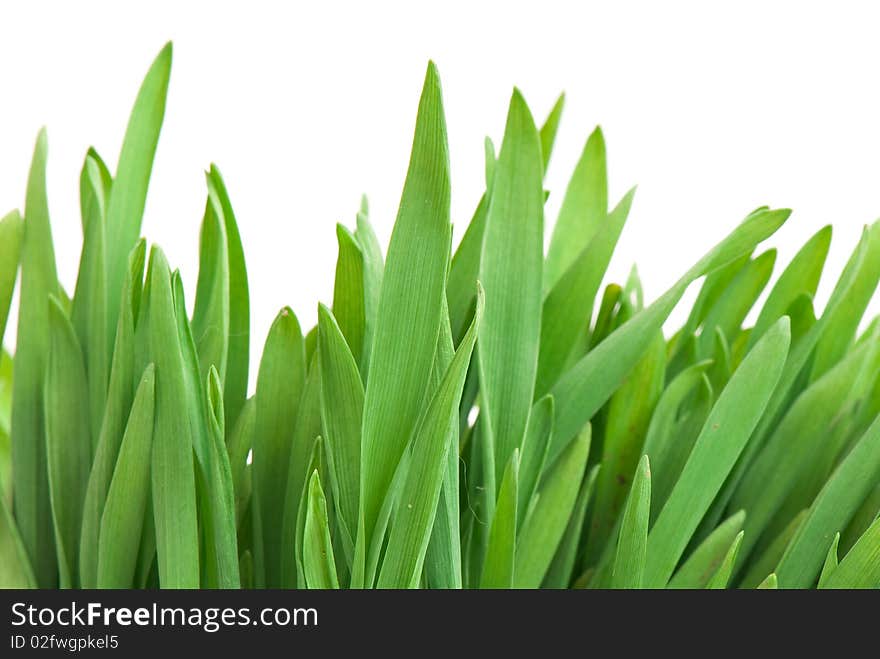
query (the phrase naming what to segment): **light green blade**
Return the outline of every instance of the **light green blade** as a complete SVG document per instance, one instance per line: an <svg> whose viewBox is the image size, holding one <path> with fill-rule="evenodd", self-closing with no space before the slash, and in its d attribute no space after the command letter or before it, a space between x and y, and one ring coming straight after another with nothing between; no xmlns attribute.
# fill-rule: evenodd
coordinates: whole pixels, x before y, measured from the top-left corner
<svg viewBox="0 0 880 659"><path fill-rule="evenodd" d="M517 540L514 584L515 588L537 588L541 585L567 527L576 502L590 449L591 428L588 424L574 441L570 443L551 467L538 490L536 502L527 514Z"/></svg>
<svg viewBox="0 0 880 659"><path fill-rule="evenodd" d="M439 330L451 241L449 163L447 140L439 77L435 65L429 63L420 102L410 163L398 213L388 250L379 302L364 404L360 508L363 530L358 532L355 573L368 563L367 556L377 556L382 542L374 534L396 470L421 414Z"/></svg>
<svg viewBox="0 0 880 659"><path fill-rule="evenodd" d="M660 513L649 535L647 560L644 584L649 587L665 587L692 535L720 489L758 422L777 383L787 356L790 336L788 318L783 316L747 356L719 397L700 434L677 483Z"/></svg>
<svg viewBox="0 0 880 659"><path fill-rule="evenodd" d="M108 493L101 521L98 547L96 588L133 588L136 572L139 543L150 493L150 457L154 432L155 370L152 364L147 367L142 377L136 393Z"/></svg>
<svg viewBox="0 0 880 659"><path fill-rule="evenodd" d="M839 565L838 556L838 547L841 535L836 533L829 549L819 577L818 588L823 588L827 583L831 575Z"/></svg>
<svg viewBox="0 0 880 659"><path fill-rule="evenodd" d="M47 136L44 129L38 135L28 180L21 251L21 275L18 324L13 387L11 425L12 462L15 485L13 512L38 583L40 587L54 587L58 580L55 543L46 466L46 442L44 424L44 380L50 338L48 297L59 292L46 193Z"/></svg>
<svg viewBox="0 0 880 659"><path fill-rule="evenodd" d="M513 450L521 446L533 397L541 327L543 205L541 147L532 116L520 92L515 89L510 102L504 137L495 173L480 262L480 280L486 291L485 319L480 330L478 357L481 398L481 416L488 453L484 468L487 472L491 514L491 503Z"/></svg>
<svg viewBox="0 0 880 659"><path fill-rule="evenodd" d="M635 191L634 187L624 197L614 210L603 219L594 236L549 291L543 303L541 322L540 349L535 393L540 396L547 392L561 375L576 345L584 341L584 336L591 320L593 305L614 250L627 218Z"/></svg>
<svg viewBox="0 0 880 659"><path fill-rule="evenodd" d="M638 464L627 502L622 514L617 550L612 575L611 584L614 589L636 589L642 586L646 557L651 491L651 474L648 457L644 455Z"/></svg>
<svg viewBox="0 0 880 659"><path fill-rule="evenodd" d="M303 560L306 584L311 589L337 589L339 586L332 543L328 523L327 506L317 469L312 474L308 487L308 499L303 538Z"/></svg>
<svg viewBox="0 0 880 659"><path fill-rule="evenodd" d="M248 278L244 254L237 222L225 184L220 172L216 166L212 165L207 176L209 192L216 196L219 201L225 228L227 244L229 283L229 325L228 352L224 385L224 405L227 431L232 430L239 416L247 395L250 346L250 319Z"/></svg>
<svg viewBox="0 0 880 659"><path fill-rule="evenodd" d="M736 538L741 534L743 523L747 517L745 511L739 511L723 522L699 545L676 572L668 584L667 588L680 589L698 589L705 588L712 578L718 573L731 549Z"/></svg>
<svg viewBox="0 0 880 659"><path fill-rule="evenodd" d="M730 581L743 537L744 532L740 531L735 538L716 573L712 577L706 585L706 589L726 589Z"/></svg>
<svg viewBox="0 0 880 659"><path fill-rule="evenodd" d="M364 286L364 257L355 236L339 223L336 228L338 248L333 297L333 315L336 320L356 363L360 364L362 359L366 326L366 316Z"/></svg>
<svg viewBox="0 0 880 659"><path fill-rule="evenodd" d="M484 298L482 289L478 287L477 302L473 321L433 397L413 441L408 471L404 480L399 503L393 521L378 580L378 588L414 588L419 584L422 568L439 499L449 444L447 440L450 425L457 416L458 405L483 313Z"/></svg>
<svg viewBox="0 0 880 659"><path fill-rule="evenodd" d="M50 347L47 366L45 390L45 420L49 490L56 536L60 582L62 589L78 586L78 554L84 502L91 460L91 443L85 368L81 350L71 323L55 297L51 295L49 307Z"/></svg>
<svg viewBox="0 0 880 659"><path fill-rule="evenodd" d="M877 589L880 585L880 518L878 518L859 539L828 578L822 588L846 589L864 588Z"/></svg>
<svg viewBox="0 0 880 659"><path fill-rule="evenodd" d="M510 589L514 583L514 571L517 525L517 512L519 459L519 449L515 449L510 461L505 471L500 487L497 504L488 538L487 554L484 560L480 587L484 589Z"/></svg>
<svg viewBox="0 0 880 659"><path fill-rule="evenodd" d="M139 238L149 181L164 114L172 59L172 46L169 41L155 58L143 81L134 104L125 133L115 177L107 204L107 271L108 291L107 306L109 319L117 318L121 297L121 283L124 277L128 254Z"/></svg>
<svg viewBox="0 0 880 659"><path fill-rule="evenodd" d="M303 338L299 323L292 310L284 308L278 315L269 331L260 362L256 390L256 423L253 444L253 482L254 562L255 582L258 587L280 587L282 583L281 573L282 529L292 444L298 408L306 376L305 351ZM300 501L296 494L294 502Z"/></svg>
<svg viewBox="0 0 880 659"><path fill-rule="evenodd" d="M321 381L321 418L331 476L332 489L342 535L348 546L346 555L351 558L357 531L359 504L361 449L361 423L363 414L364 392L356 361L350 351L343 333L329 309L320 304L318 314L318 364Z"/></svg>
<svg viewBox="0 0 880 659"><path fill-rule="evenodd" d="M690 284L694 280L752 250L754 246L774 233L790 215L790 210L764 211L750 216L690 269L678 282L651 305L636 314L570 368L552 389L556 404L555 452L551 452L551 458L557 457L558 453L610 397L645 351Z"/></svg>
<svg viewBox="0 0 880 659"><path fill-rule="evenodd" d="M576 259L578 255L589 243L606 219L608 200L605 143L601 129L597 127L589 137L570 180L552 233L545 266L544 291L551 290Z"/></svg>
<svg viewBox="0 0 880 659"><path fill-rule="evenodd" d="M220 202L210 187L200 231L199 271L191 325L199 364L199 382L207 382L209 370L213 366L218 372L221 382L225 381L229 346L230 324L230 282L228 240Z"/></svg>
<svg viewBox="0 0 880 659"><path fill-rule="evenodd" d="M557 99L553 107L541 127L539 132L541 144L543 167L544 172L546 173L552 153L565 101L565 95L563 92Z"/></svg>
<svg viewBox="0 0 880 659"><path fill-rule="evenodd" d="M200 584L199 538L198 529L195 472L193 456L194 440L190 423L184 359L172 292L171 274L165 256L159 248L153 247L150 258L150 313L151 353L155 361L156 374L155 432L152 450L152 501L154 514L160 584L164 588L198 588Z"/></svg>
<svg viewBox="0 0 880 659"><path fill-rule="evenodd" d="M0 219L0 346L2 344L12 297L19 266L23 233L23 221L18 211L12 211Z"/></svg>

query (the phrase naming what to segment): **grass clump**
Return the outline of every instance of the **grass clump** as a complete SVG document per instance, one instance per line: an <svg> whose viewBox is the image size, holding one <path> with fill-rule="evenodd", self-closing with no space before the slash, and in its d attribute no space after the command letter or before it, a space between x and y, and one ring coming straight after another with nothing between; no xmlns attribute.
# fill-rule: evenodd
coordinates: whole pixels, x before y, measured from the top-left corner
<svg viewBox="0 0 880 659"><path fill-rule="evenodd" d="M137 96L115 173L90 149L80 177L83 248L72 296L57 279L46 191L47 134L37 137L22 217L16 210L0 219L0 338L4 331L16 278L21 286L16 353L0 358L0 580L6 587L167 588L567 588L854 588L880 585L880 322L857 331L880 278L880 223L865 228L824 309L813 305L832 234L829 226L812 237L774 280L775 251L755 252L789 217L789 210L760 208L751 213L653 302L645 304L638 275L601 287L633 201L634 188L615 205L608 202L604 139L598 128L588 139L567 189L545 255L544 178L562 109L562 97L539 128L519 90L513 92L501 149L486 142L486 189L460 243L452 254L449 161L440 83L434 64L428 65L399 212L384 257L363 204L352 227L337 227L339 250L332 304L319 307L317 326L303 329L291 308L282 309L269 331L258 365L255 392L248 397L249 299L244 251L229 195L218 168L209 169L194 304L188 308L179 273L139 236L149 179L163 117L171 65L170 43L154 61ZM700 279L700 292L682 327L668 338L662 328L688 288ZM752 327L745 320L768 285L769 293Z"/></svg>

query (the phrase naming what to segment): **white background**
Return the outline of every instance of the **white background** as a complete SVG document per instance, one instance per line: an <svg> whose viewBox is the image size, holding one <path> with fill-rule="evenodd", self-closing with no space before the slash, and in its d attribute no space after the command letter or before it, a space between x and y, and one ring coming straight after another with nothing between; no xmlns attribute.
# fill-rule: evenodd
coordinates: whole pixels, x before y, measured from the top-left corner
<svg viewBox="0 0 880 659"><path fill-rule="evenodd" d="M601 123L608 144L611 203L637 182L637 199L608 275L619 282L636 262L651 300L749 211L761 204L793 207L794 215L772 242L780 251L777 274L806 238L827 222L835 231L819 301L821 306L863 226L880 214L880 44L871 3L739 2L725 10L706 2L472 2L349 3L95 2L4 2L0 7L0 213L22 204L34 137L42 124L50 130L49 197L60 275L67 290L73 289L80 245L78 176L85 150L93 144L114 168L131 104L149 63L167 39L174 39L174 61L165 122L156 159L143 229L183 271L191 303L196 278L198 229L204 202L203 169L215 161L224 173L240 223L250 273L253 349L258 354L271 320L282 305L290 304L307 327L315 321L317 300L330 302L336 253L334 222L352 223L362 191L370 195L372 218L383 245L387 245L407 164L418 97L427 59L436 60L442 77L450 143L456 241L483 187L482 138L487 134L499 143L512 85L521 87L540 123L562 89L568 98L549 175L548 224L555 216L569 174L592 127Z"/></svg>

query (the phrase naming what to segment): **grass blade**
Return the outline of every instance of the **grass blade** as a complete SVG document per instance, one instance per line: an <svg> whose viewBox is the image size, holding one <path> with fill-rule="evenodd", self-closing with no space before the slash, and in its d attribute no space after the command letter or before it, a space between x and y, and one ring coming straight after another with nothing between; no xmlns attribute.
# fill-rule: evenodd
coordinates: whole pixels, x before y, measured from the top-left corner
<svg viewBox="0 0 880 659"><path fill-rule="evenodd" d="M108 317L106 307L107 290L104 182L98 161L88 154L81 175L81 193L87 196L81 203L87 216L83 217L84 229L83 245L71 311L71 321L75 329L83 354L88 382L92 451L96 450L106 402L112 348L108 336L116 319Z"/></svg>
<svg viewBox="0 0 880 659"><path fill-rule="evenodd" d="M449 164L447 140L439 77L432 62L428 67L419 107L411 158L398 213L390 241L379 302L364 404L361 487L360 502L363 532L359 530L357 543L360 556L378 556L381 539L373 536L401 457L412 436L421 411L438 337L451 241Z"/></svg>
<svg viewBox="0 0 880 659"><path fill-rule="evenodd" d="M0 589L17 588L37 588L37 582L29 561L20 535L5 498L0 498Z"/></svg>
<svg viewBox="0 0 880 659"><path fill-rule="evenodd" d="M840 539L840 534L838 531L833 539L820 574L817 588L823 588L831 575L838 566L838 547Z"/></svg>
<svg viewBox="0 0 880 659"><path fill-rule="evenodd" d="M788 351L790 335L788 317L783 317L766 334L747 356L724 390L710 413L679 479L659 515L649 535L645 582L647 587L662 587L666 585L692 535L720 489L758 422L779 379Z"/></svg>
<svg viewBox="0 0 880 659"><path fill-rule="evenodd" d="M17 484L14 489L14 515L39 586L47 588L57 584L57 568L54 533L46 467L46 444L44 424L44 377L49 346L49 296L59 292L46 193L47 136L44 129L38 135L28 179L21 253L21 279L15 367L16 373L13 383L11 426L12 464Z"/></svg>
<svg viewBox="0 0 880 659"><path fill-rule="evenodd" d="M542 263L543 201L541 151L537 129L520 91L515 90L511 98L504 138L495 172L480 262L480 280L486 291L485 319L480 332L478 357L482 404L481 412L488 459L484 467L489 475L492 497L514 450L522 444L534 391L540 333Z"/></svg>
<svg viewBox="0 0 880 659"><path fill-rule="evenodd" d="M721 565L705 587L708 589L726 589L732 574L744 533L745 532L741 531L737 535L724 558Z"/></svg>
<svg viewBox="0 0 880 659"><path fill-rule="evenodd" d="M519 449L515 449L501 482L496 509L489 533L487 553L484 561L480 587L484 589L507 589L512 588L514 581L515 549L516 544L519 456Z"/></svg>
<svg viewBox="0 0 880 659"><path fill-rule="evenodd" d="M393 522L378 581L379 588L412 588L418 585L440 495L447 454L451 444L447 441L451 424L457 420L457 409L483 313L483 290L478 287L477 302L473 321L432 398L413 441L409 466L402 488L400 500Z"/></svg>
<svg viewBox="0 0 880 659"><path fill-rule="evenodd" d="M101 520L97 559L96 588L131 588L135 581L139 543L150 493L150 459L154 430L155 370L152 364L147 367L142 377L136 393L123 439Z"/></svg>
<svg viewBox="0 0 880 659"><path fill-rule="evenodd" d="M828 578L825 584L819 587L837 589L876 588L880 587L880 519L879 517L859 539Z"/></svg>
<svg viewBox="0 0 880 659"><path fill-rule="evenodd" d="M318 319L318 366L321 380L320 393L322 426L331 478L333 497L343 538L347 546L346 555L351 558L357 531L359 505L361 450L361 428L364 400L364 392L356 361L350 351L343 333L332 313L324 305L319 305Z"/></svg>
<svg viewBox="0 0 880 659"><path fill-rule="evenodd" d="M668 588L677 589L701 589L707 587L714 575L718 574L736 540L741 534L743 524L746 518L746 511L739 511L727 519L712 532L694 551L677 571L668 584Z"/></svg>
<svg viewBox="0 0 880 659"><path fill-rule="evenodd" d="M339 251L336 267L333 300L333 315L336 320L356 363L361 364L363 352L366 320L364 285L364 258L355 236L342 225L337 223L336 231Z"/></svg>
<svg viewBox="0 0 880 659"><path fill-rule="evenodd" d="M85 367L74 329L57 299L51 295L49 306L50 345L45 384L45 421L47 465L61 588L72 588L78 585L78 554L84 501L91 460L91 445Z"/></svg>
<svg viewBox="0 0 880 659"><path fill-rule="evenodd" d="M292 310L284 308L278 315L269 331L261 358L256 387L256 421L253 445L254 575L257 588L281 587L282 530L289 469L295 424L306 375L304 341L298 320Z"/></svg>
<svg viewBox="0 0 880 659"><path fill-rule="evenodd" d="M579 493L572 514L565 532L541 587L558 589L568 588L571 583L580 547L582 534L587 510L601 466L596 464L587 474Z"/></svg>
<svg viewBox="0 0 880 659"><path fill-rule="evenodd" d="M830 543L834 533L844 528L861 503L876 484L880 471L880 417L878 417L835 470L813 503L806 518L789 545L776 570L780 586L784 588L809 587L817 577L825 556L825 549Z"/></svg>
<svg viewBox="0 0 880 659"><path fill-rule="evenodd" d="M627 218L635 191L634 187L624 197L614 210L604 219L593 237L549 291L543 303L541 319L540 349L537 374L536 393L540 396L547 392L561 375L576 345L582 342L592 317L593 305L620 235Z"/></svg>
<svg viewBox="0 0 880 659"><path fill-rule="evenodd" d="M138 316L147 245L141 239L129 257L129 265L123 285L122 304L115 334L115 342L105 409L103 413L96 452L93 459L85 496L80 544L80 580L83 588L96 588L99 548L100 527L107 494L110 486L134 396L135 369L135 320Z"/></svg>
<svg viewBox="0 0 880 659"><path fill-rule="evenodd" d="M626 505L623 511L617 550L611 580L612 587L619 589L632 589L641 587L645 568L651 493L651 474L648 458L645 454L639 461Z"/></svg>
<svg viewBox="0 0 880 659"><path fill-rule="evenodd" d="M543 171L546 172L550 161L560 120L564 106L565 95L563 92L557 99L553 107L547 117L539 132L541 145L543 167Z"/></svg>
<svg viewBox="0 0 880 659"><path fill-rule="evenodd" d="M228 242L219 201L209 188L200 235L199 271L191 327L198 360L199 382L207 382L210 367L215 367L221 380L225 382L230 330L230 284Z"/></svg>
<svg viewBox="0 0 880 659"><path fill-rule="evenodd" d="M552 390L556 402L555 451L551 451L551 458L556 457L559 452L608 399L640 358L692 281L753 250L754 246L774 233L790 215L790 211L783 209L751 215L721 242L694 265L678 282L651 305L636 314L575 364L557 383Z"/></svg>
<svg viewBox="0 0 880 659"><path fill-rule="evenodd" d="M517 518L521 526L539 482L540 476L544 470L553 434L554 402L552 396L546 395L533 408L529 418L528 424L521 451L521 459L519 468Z"/></svg>
<svg viewBox="0 0 880 659"><path fill-rule="evenodd" d="M225 183L218 168L213 164L207 174L209 193L215 195L219 203L227 240L229 307L228 352L224 385L224 406L227 430L232 430L246 399L248 385L250 328L249 292L246 264L238 226Z"/></svg>
<svg viewBox="0 0 880 659"><path fill-rule="evenodd" d="M107 268L108 296L107 300L108 318L117 318L121 297L121 283L124 278L128 255L139 238L149 179L163 119L172 59L172 46L169 41L156 57L146 75L136 98L125 133L115 177L107 204Z"/></svg>
<svg viewBox="0 0 880 659"><path fill-rule="evenodd" d="M589 454L591 431L589 424L579 435L575 441L570 443L552 466L539 488L537 501L527 515L517 540L514 584L515 588L538 588L542 582L565 532L575 505Z"/></svg>
<svg viewBox="0 0 880 659"><path fill-rule="evenodd" d="M317 469L312 474L308 487L308 502L305 520L303 543L303 559L306 583L310 589L338 589L339 585L328 522L326 502Z"/></svg>
<svg viewBox="0 0 880 659"><path fill-rule="evenodd" d="M197 512L195 472L193 458L194 441L187 402L186 369L172 292L171 274L165 256L159 248L153 247L150 259L150 346L156 369L155 432L152 450L152 501L156 534L159 580L162 588L198 588L200 583L199 538Z"/></svg>
<svg viewBox="0 0 880 659"><path fill-rule="evenodd" d="M552 232L545 266L544 281L544 291L550 291L575 261L580 253L590 242L605 221L608 211L606 152L604 138L601 129L597 127L589 137L567 187L557 219Z"/></svg>
<svg viewBox="0 0 880 659"><path fill-rule="evenodd" d="M12 211L0 219L0 346L2 344L20 261L23 232L23 220L18 211Z"/></svg>

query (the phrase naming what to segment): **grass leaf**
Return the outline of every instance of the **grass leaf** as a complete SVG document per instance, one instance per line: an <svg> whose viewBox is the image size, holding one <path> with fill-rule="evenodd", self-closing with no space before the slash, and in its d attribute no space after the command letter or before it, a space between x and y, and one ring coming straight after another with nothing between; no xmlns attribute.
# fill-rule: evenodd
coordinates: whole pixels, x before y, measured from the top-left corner
<svg viewBox="0 0 880 659"><path fill-rule="evenodd" d="M626 505L623 511L617 550L611 582L613 588L630 589L641 587L645 568L651 493L651 475L648 456L644 455L639 462Z"/></svg>

